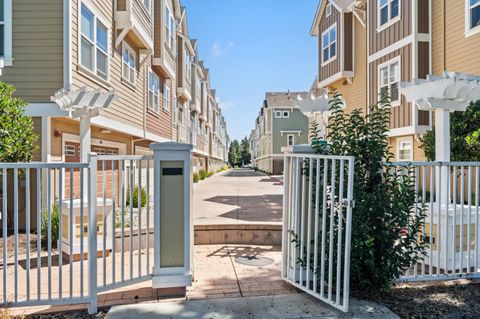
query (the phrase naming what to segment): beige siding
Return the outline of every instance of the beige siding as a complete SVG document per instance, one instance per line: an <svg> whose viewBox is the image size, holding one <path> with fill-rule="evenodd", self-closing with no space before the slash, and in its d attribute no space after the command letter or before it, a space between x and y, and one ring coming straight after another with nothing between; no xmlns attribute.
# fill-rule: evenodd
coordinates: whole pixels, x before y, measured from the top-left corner
<svg viewBox="0 0 480 319"><path fill-rule="evenodd" d="M388 54L377 60L369 64L370 72L370 103L373 104L377 102L378 98L378 66L385 62L390 60L398 56L401 56L400 64L401 72L401 81L412 81L411 69L412 58L411 51L411 45L406 46L389 54ZM401 95L401 106L391 107L391 128L397 128L411 126L412 124L411 104L406 102L405 98Z"/></svg>
<svg viewBox="0 0 480 319"><path fill-rule="evenodd" d="M378 0L370 0L368 7L370 20L369 23L369 54L371 55L387 47L411 34L411 0L401 0L400 15L400 20L380 32L377 32L378 10Z"/></svg>
<svg viewBox="0 0 480 319"><path fill-rule="evenodd" d="M143 3L143 0L131 0L132 2L132 8L133 14L137 19L139 22L141 26L147 33L151 40L153 38L153 34L152 19L149 12L148 12Z"/></svg>
<svg viewBox="0 0 480 319"><path fill-rule="evenodd" d="M318 37L319 51L319 76L318 78L320 82L334 75L340 71L340 52L342 52L342 46L340 42L340 34L342 27L340 21L340 12L336 10L333 5L330 16L326 17L326 10L323 11L323 14L318 27L319 33ZM336 36L337 34L336 50L337 58L331 62L323 66L322 65L322 33L330 27L337 22L337 27ZM327 4L321 4L324 6Z"/></svg>
<svg viewBox="0 0 480 319"><path fill-rule="evenodd" d="M466 38L465 35L465 6L464 1L433 1L432 11L433 21L432 19L433 39L433 74L440 74L445 70L468 73L480 75L480 57L479 53L480 33ZM446 9L447 15L444 14L444 9ZM446 3L446 8L442 5Z"/></svg>
<svg viewBox="0 0 480 319"><path fill-rule="evenodd" d="M12 36L13 50L13 67L4 67L0 80L9 83L17 88L16 95L24 99L28 102L50 102L50 98L55 91L63 87L63 0L13 0L13 32Z"/></svg>

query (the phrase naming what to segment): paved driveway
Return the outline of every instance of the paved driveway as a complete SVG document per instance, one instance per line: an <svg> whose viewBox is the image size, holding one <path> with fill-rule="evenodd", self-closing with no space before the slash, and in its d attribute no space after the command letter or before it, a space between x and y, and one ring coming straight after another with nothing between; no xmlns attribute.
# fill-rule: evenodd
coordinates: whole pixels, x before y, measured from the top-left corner
<svg viewBox="0 0 480 319"><path fill-rule="evenodd" d="M195 225L236 224L280 224L282 217L282 202L283 186L281 180L249 169L235 169L217 174L209 178L194 185L193 194L193 205L194 221Z"/></svg>

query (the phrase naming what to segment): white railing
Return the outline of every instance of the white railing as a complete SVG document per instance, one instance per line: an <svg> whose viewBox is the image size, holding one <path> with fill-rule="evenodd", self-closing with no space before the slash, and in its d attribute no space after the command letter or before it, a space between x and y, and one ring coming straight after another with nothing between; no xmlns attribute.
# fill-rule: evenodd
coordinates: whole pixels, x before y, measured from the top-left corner
<svg viewBox="0 0 480 319"><path fill-rule="evenodd" d="M282 276L287 282L317 298L347 313L349 305L349 292L352 208L354 203L353 196L354 157L299 154L287 154L284 161L284 202L282 256Z"/></svg>
<svg viewBox="0 0 480 319"><path fill-rule="evenodd" d="M443 280L461 278L480 278L479 265L479 241L478 232L480 208L479 204L480 162L402 162L387 164L387 169L393 169L400 173L414 175L416 195L415 200L415 211L424 211L423 227L417 239L426 245L426 254L421 262L412 266L399 280L408 281Z"/></svg>
<svg viewBox="0 0 480 319"><path fill-rule="evenodd" d="M89 163L0 163L1 182L2 254L0 285L1 289L0 299L3 306L16 306L88 303L90 312L96 312L98 293L138 282L152 279L153 269L153 158L149 156L98 156L91 153ZM134 188L145 189L135 195ZM53 239L58 232L58 242Z"/></svg>

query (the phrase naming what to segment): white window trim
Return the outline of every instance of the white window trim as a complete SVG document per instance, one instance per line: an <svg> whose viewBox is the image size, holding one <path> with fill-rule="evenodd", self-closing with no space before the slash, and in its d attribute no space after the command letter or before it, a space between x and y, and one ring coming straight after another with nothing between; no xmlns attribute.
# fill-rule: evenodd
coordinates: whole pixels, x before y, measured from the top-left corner
<svg viewBox="0 0 480 319"><path fill-rule="evenodd" d="M167 84L168 83L163 83L164 87L163 94L164 92L163 103L163 109L166 113L167 112L170 110L170 105L172 97L171 98L171 94L172 96L170 88Z"/></svg>
<svg viewBox="0 0 480 319"><path fill-rule="evenodd" d="M160 89L161 85L160 84L160 77L150 68L149 67L148 78L148 94L147 99L148 109L153 112L155 113L159 113L160 111L160 100L161 102ZM152 74L157 79L158 83L158 90L156 93L151 90L150 79L150 74ZM151 91L155 98L156 96L158 100L158 108L159 109L155 110L154 105L150 105L149 92L150 94Z"/></svg>
<svg viewBox="0 0 480 319"><path fill-rule="evenodd" d="M321 61L322 61L321 65L322 67L332 62L337 59L338 53L338 34L337 23L334 23L327 29L322 33L321 38L322 44L320 49L321 51ZM323 51L324 50L323 43L323 38L326 33L330 33L330 31L335 28L335 56L331 57L331 55L328 60L324 61L323 58L324 58ZM328 47L330 48L330 47L332 43L329 43Z"/></svg>
<svg viewBox="0 0 480 319"><path fill-rule="evenodd" d="M137 65L138 59L136 51L127 43L124 41L122 41L122 69L121 67L122 75L122 79L130 84L134 85L136 84L137 70ZM123 53L123 49L125 48L129 54L129 56L132 52L135 59L135 67L133 70L134 75L133 78L133 83L129 78L125 78L123 68L127 66L124 60ZM129 72L131 72L132 71L130 66L128 63Z"/></svg>
<svg viewBox="0 0 480 319"><path fill-rule="evenodd" d="M286 135L287 139L287 146L293 146L294 144L295 146L295 134L288 134ZM292 144L290 145L289 142L290 137L292 137Z"/></svg>
<svg viewBox="0 0 480 319"><path fill-rule="evenodd" d="M396 23L401 20L401 12L402 6L401 4L402 0L398 0L399 6L398 10L398 14L395 18L387 20L389 21L382 25L380 24L380 20L381 16L380 5L380 0L376 0L377 2L377 33L381 32L382 31ZM390 2L393 0L388 0L387 4L388 8L388 15L390 19L390 13L391 9Z"/></svg>
<svg viewBox="0 0 480 319"><path fill-rule="evenodd" d="M471 13L470 6L470 0L465 0L465 37L467 38L477 34L480 33L480 26L474 27L475 28L470 28L470 24L471 16L470 11ZM478 4L473 7L475 7L480 6L480 4Z"/></svg>
<svg viewBox="0 0 480 319"><path fill-rule="evenodd" d="M290 111L286 110L288 111L283 110L285 111L282 111L282 117L285 118L290 118ZM287 116L284 115L287 114Z"/></svg>
<svg viewBox="0 0 480 319"><path fill-rule="evenodd" d="M166 20L165 23L165 39L168 47L173 53L175 50L175 33L176 35L175 28L175 20L173 15L173 11L169 6L168 4L165 4L165 7L168 11L168 24ZM173 19L173 30L171 30L172 22ZM166 13L163 18L166 19Z"/></svg>
<svg viewBox="0 0 480 319"><path fill-rule="evenodd" d="M398 73L399 71L398 78L398 88L400 89L400 84L402 80L401 63L401 56L398 56L384 62L377 67L377 100L381 90L381 86L382 86L380 82L381 74L381 69L385 67L395 63L398 62ZM401 97L400 90L399 91L398 95L399 95L398 101L391 101L391 107L401 106Z"/></svg>
<svg viewBox="0 0 480 319"><path fill-rule="evenodd" d="M282 111L278 110L276 110L275 113L275 118L282 118L283 114Z"/></svg>
<svg viewBox="0 0 480 319"><path fill-rule="evenodd" d="M406 139L404 138L402 139L398 139L397 142L397 160L400 161L406 162L413 161L413 142L411 138ZM410 154L409 158L404 159L400 159L400 145L402 145L403 144L409 144L410 146Z"/></svg>
<svg viewBox="0 0 480 319"><path fill-rule="evenodd" d="M12 19L13 13L12 4L12 0L4 0L4 20L2 23L4 26L4 55L0 57L0 63L3 62L3 66L13 66L13 58L12 53L13 55L12 44ZM0 66L1 71L1 65Z"/></svg>
<svg viewBox="0 0 480 319"><path fill-rule="evenodd" d="M110 46L111 38L111 23L101 14L96 10L94 5L88 0L78 1L78 10L77 14L78 16L77 21L78 25L77 36L77 65L87 72L103 81L110 82L110 66L111 44ZM81 11L82 3L89 10L93 13L94 17L94 38L96 43L97 18L107 29L107 70L106 79L96 74L97 60L96 54L97 46L94 42L94 50L95 48L93 71L89 69L81 64L81 41L82 37L81 26ZM10 1L12 0L5 0Z"/></svg>
<svg viewBox="0 0 480 319"><path fill-rule="evenodd" d="M332 5L329 1L326 6L326 17L329 17L332 13Z"/></svg>

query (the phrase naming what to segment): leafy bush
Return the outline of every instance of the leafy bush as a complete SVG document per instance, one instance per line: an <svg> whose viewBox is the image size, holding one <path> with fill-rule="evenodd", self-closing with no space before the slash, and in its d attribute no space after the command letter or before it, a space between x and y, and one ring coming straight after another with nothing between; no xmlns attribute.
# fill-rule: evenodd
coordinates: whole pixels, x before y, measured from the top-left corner
<svg viewBox="0 0 480 319"><path fill-rule="evenodd" d="M415 182L413 174L405 174L405 167L401 172L398 168L388 166L392 156L387 136L390 118L390 102L388 97L383 96L379 104L371 107L369 113L365 116L357 109L348 114L344 113L344 107L341 95L332 91L333 97L330 106L331 115L328 127L329 134L328 139L330 144L321 143L316 131L312 132L313 136L312 147L316 153L349 156L355 156L354 183L354 193L355 205L352 212L351 261L351 286L353 290L364 291L373 291L385 289L411 266L421 260L426 253L426 243L419 239L425 215L424 207L415 208ZM293 236L297 247L301 245L297 234ZM302 267L306 267L306 258L298 261ZM339 172L335 183L339 184ZM327 213L327 225L331 213ZM412 168L407 166L406 170L412 172ZM335 255L333 264L337 264ZM319 217L321 225L322 213ZM303 170L308 176L308 170ZM337 172L341 169L337 165ZM321 269L316 269L317 274Z"/></svg>
<svg viewBox="0 0 480 319"><path fill-rule="evenodd" d="M0 81L0 162L21 162L30 161L38 138L34 131L32 118L24 115L24 107L27 103L20 99L12 96L15 90L14 87Z"/></svg>
<svg viewBox="0 0 480 319"><path fill-rule="evenodd" d="M138 186L135 186L133 189L133 206L134 208L138 208ZM146 206L147 196L145 188L143 188L145 187L141 188L141 207L145 207ZM130 204L130 191L128 188L126 195L126 205L129 206Z"/></svg>
<svg viewBox="0 0 480 319"><path fill-rule="evenodd" d="M199 181L199 174L195 172L194 174L193 172L193 183L198 183Z"/></svg>
<svg viewBox="0 0 480 319"><path fill-rule="evenodd" d="M51 226L51 246L56 249L59 236L59 209L57 204L54 204L51 208L50 212ZM48 225L49 227L48 218L48 210L46 209L42 211L41 230L41 239L44 246L48 245Z"/></svg>
<svg viewBox="0 0 480 319"><path fill-rule="evenodd" d="M215 174L213 173L215 172L209 171L206 176L207 178L212 176Z"/></svg>
<svg viewBox="0 0 480 319"><path fill-rule="evenodd" d="M199 176L200 180L204 180L207 176L207 172L204 170L200 170L199 172Z"/></svg>

